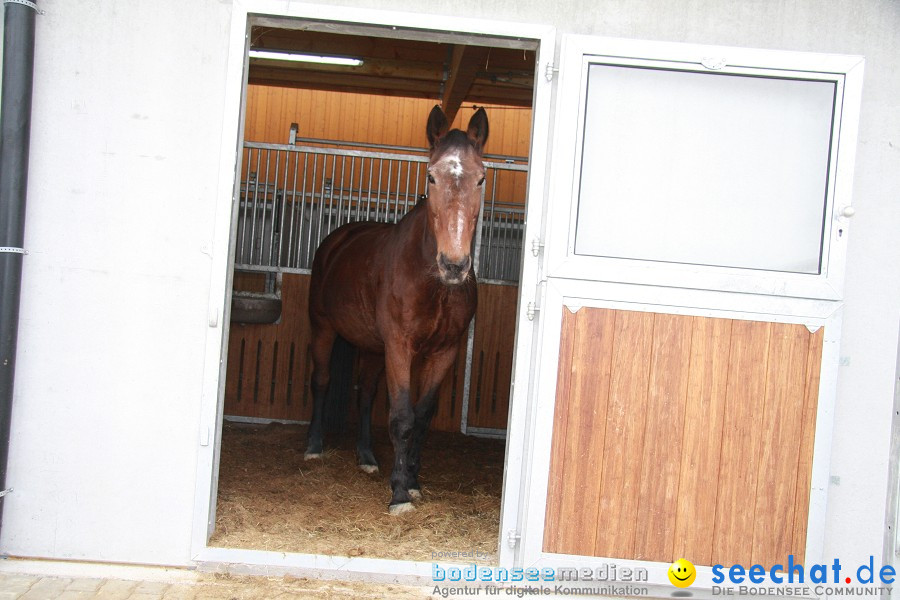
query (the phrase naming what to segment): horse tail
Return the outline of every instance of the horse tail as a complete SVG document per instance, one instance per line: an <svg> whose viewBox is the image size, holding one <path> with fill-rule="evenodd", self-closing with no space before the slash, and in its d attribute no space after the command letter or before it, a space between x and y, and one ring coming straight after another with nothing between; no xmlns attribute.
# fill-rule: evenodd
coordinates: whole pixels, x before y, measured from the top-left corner
<svg viewBox="0 0 900 600"><path fill-rule="evenodd" d="M332 349L330 361L330 381L324 407L323 422L325 429L330 433L341 433L345 430L350 398L353 385L353 372L355 360L356 348L341 336L337 336Z"/></svg>

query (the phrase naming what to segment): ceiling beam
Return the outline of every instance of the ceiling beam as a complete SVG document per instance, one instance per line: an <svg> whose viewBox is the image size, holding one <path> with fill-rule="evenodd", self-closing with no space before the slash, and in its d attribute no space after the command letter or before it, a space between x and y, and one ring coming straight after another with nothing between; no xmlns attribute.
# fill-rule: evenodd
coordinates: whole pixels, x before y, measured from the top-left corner
<svg viewBox="0 0 900 600"><path fill-rule="evenodd" d="M539 45L538 39L517 38L501 36L494 37L481 34L468 34L445 32L432 29L409 29L402 27L391 27L379 25L368 25L344 23L320 22L306 20L264 16L251 16L251 23L254 28L259 27L286 30L297 30L364 37L377 37L390 39L409 40L433 43L459 44L461 40L466 44L534 51Z"/></svg>
<svg viewBox="0 0 900 600"><path fill-rule="evenodd" d="M367 81L362 85L356 85L360 82L350 79L344 81L342 85L338 86L332 81L316 80L312 78L301 81L294 78L286 78L274 72L250 74L249 83L253 85L261 85L285 88L310 89L351 93L358 93L394 97L402 97L437 100L438 92L436 85L430 89L424 87L416 89L411 88L403 90L376 87ZM490 88L475 85L466 101L473 102L480 105L495 105L531 108L531 92L524 93L518 90L507 92L500 92L495 88Z"/></svg>
<svg viewBox="0 0 900 600"><path fill-rule="evenodd" d="M467 95L478 73L484 69L491 49L483 46L454 45L450 62L450 74L445 84L442 100L442 108L447 117L448 121L452 123L459 109Z"/></svg>
<svg viewBox="0 0 900 600"><path fill-rule="evenodd" d="M332 85L316 83L305 83L263 78L256 78L249 81L253 85L257 85L281 88L290 88L308 90L330 91L338 91L347 93L364 94L379 96L405 98L414 98L435 100L435 94L424 91L419 92L415 91L400 91L388 88L382 89L367 87L363 87L347 86L338 90Z"/></svg>
<svg viewBox="0 0 900 600"><path fill-rule="evenodd" d="M365 58L363 64L356 66L337 66L319 63L295 62L250 57L250 77L257 71L262 69L269 70L280 69L287 73L332 73L336 75L356 76L361 75L420 80L436 83L441 80L443 73L443 66L436 63L405 61L376 58Z"/></svg>
<svg viewBox="0 0 900 600"><path fill-rule="evenodd" d="M255 83L265 81L269 83L278 82L291 87L301 87L305 85L318 89L331 89L337 91L346 91L350 88L392 89L400 93L411 92L409 96L417 96L424 94L434 98L438 97L439 86L437 82L389 77L318 72L303 70L292 70L280 68L260 67L251 69L248 82Z"/></svg>
<svg viewBox="0 0 900 600"><path fill-rule="evenodd" d="M531 107L533 93L529 90L513 90L515 89L500 90L492 86L479 86L475 85L470 91L467 101L477 104L487 104L504 105L522 107Z"/></svg>
<svg viewBox="0 0 900 600"><path fill-rule="evenodd" d="M427 44L402 40L358 37L310 32L296 32L281 30L268 30L254 28L251 38L251 49L266 49L316 54L327 54L363 58L378 58L430 62L442 67L447 58L447 46L440 44Z"/></svg>

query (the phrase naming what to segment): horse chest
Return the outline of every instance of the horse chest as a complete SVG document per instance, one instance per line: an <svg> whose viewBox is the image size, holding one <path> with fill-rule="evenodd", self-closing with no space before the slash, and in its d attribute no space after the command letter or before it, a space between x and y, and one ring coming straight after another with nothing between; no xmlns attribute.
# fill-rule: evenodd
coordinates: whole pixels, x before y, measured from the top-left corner
<svg viewBox="0 0 900 600"><path fill-rule="evenodd" d="M472 289L454 289L449 291L441 289L439 293L422 295L417 298L406 297L392 314L392 320L402 329L409 344L416 353L427 353L456 345L465 333L474 312Z"/></svg>
<svg viewBox="0 0 900 600"><path fill-rule="evenodd" d="M468 320L463 317L459 310L453 310L447 306L442 306L437 308L429 318L422 319L418 324L414 337L420 352L444 347L455 344L463 334Z"/></svg>

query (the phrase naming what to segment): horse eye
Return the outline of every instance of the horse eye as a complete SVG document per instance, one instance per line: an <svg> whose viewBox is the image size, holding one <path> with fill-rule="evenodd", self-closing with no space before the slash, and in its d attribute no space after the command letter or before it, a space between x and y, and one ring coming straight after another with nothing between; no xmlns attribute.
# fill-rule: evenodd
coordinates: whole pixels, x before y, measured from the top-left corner
<svg viewBox="0 0 900 600"><path fill-rule="evenodd" d="M483 185L485 181L485 177L483 175L482 177L477 184L477 186L481 186Z"/></svg>
<svg viewBox="0 0 900 600"><path fill-rule="evenodd" d="M435 184L435 180L432 174L429 173L428 176L428 182L431 184Z"/></svg>

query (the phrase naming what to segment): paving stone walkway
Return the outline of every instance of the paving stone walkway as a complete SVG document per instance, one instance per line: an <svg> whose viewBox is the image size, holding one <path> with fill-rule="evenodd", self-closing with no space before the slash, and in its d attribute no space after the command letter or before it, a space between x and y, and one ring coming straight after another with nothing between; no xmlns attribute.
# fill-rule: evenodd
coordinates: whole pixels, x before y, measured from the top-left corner
<svg viewBox="0 0 900 600"><path fill-rule="evenodd" d="M173 577L171 581L135 580L99 577L62 577L10 572L6 570L0 573L0 600L65 600L88 599L119 600L289 600L345 598L379 599L386 598L407 600L431 598L430 590L422 587L354 582L342 582L290 577L276 578L241 576L225 576L209 574L191 574L192 581L184 581L185 577Z"/></svg>

